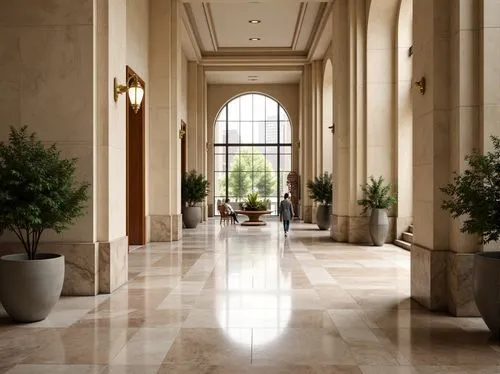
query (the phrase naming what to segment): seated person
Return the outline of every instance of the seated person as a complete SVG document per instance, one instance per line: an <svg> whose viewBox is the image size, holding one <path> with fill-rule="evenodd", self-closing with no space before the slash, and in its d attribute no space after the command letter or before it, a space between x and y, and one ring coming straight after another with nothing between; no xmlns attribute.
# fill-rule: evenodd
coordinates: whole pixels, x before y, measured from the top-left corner
<svg viewBox="0 0 500 374"><path fill-rule="evenodd" d="M227 214L233 218L236 223L239 223L237 216L231 205L228 203L230 203L230 199L226 199L224 206L225 206Z"/></svg>

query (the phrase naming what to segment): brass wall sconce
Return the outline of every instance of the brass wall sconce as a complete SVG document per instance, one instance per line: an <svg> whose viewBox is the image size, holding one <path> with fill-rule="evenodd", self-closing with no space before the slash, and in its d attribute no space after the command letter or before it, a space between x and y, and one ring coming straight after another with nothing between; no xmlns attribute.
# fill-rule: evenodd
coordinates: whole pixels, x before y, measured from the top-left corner
<svg viewBox="0 0 500 374"><path fill-rule="evenodd" d="M181 127L179 131L179 139L183 139L186 134L186 124L183 122L181 122Z"/></svg>
<svg viewBox="0 0 500 374"><path fill-rule="evenodd" d="M426 81L425 77L422 77L420 80L415 82L415 86L418 87L419 91L421 95L424 95L426 91Z"/></svg>
<svg viewBox="0 0 500 374"><path fill-rule="evenodd" d="M128 92L128 94L132 108L137 115L140 108L141 104L144 94L144 90L136 75L132 75L127 81L127 84L125 85L118 84L117 77L114 78L114 101L117 102L119 95Z"/></svg>

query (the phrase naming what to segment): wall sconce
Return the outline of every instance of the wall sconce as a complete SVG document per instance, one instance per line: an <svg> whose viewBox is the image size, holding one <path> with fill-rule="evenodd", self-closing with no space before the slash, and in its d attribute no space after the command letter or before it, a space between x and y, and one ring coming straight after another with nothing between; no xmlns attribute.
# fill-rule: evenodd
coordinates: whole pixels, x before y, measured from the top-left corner
<svg viewBox="0 0 500 374"><path fill-rule="evenodd" d="M183 139L186 134L186 124L183 122L181 122L181 127L179 131L179 139Z"/></svg>
<svg viewBox="0 0 500 374"><path fill-rule="evenodd" d="M425 77L422 77L420 80L415 82L415 84L418 88L421 95L424 95L426 90L426 81Z"/></svg>
<svg viewBox="0 0 500 374"><path fill-rule="evenodd" d="M328 127L331 131L333 135L334 133L335 135L335 123L332 124L332 125Z"/></svg>
<svg viewBox="0 0 500 374"><path fill-rule="evenodd" d="M128 94L132 108L137 115L140 108L141 104L144 94L144 90L138 79L137 75L132 75L128 80L126 85L118 84L116 76L114 79L114 101L117 102L119 95L128 92Z"/></svg>

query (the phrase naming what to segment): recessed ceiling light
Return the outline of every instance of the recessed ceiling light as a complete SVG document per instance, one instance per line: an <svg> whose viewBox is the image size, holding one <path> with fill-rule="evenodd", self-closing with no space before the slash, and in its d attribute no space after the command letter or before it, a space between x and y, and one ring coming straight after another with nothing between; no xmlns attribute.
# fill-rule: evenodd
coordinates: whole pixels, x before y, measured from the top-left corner
<svg viewBox="0 0 500 374"><path fill-rule="evenodd" d="M259 79L255 78L250 78L247 80L252 81L256 81Z"/></svg>
<svg viewBox="0 0 500 374"><path fill-rule="evenodd" d="M259 41L262 39L255 37L251 38L248 39L251 41Z"/></svg>
<svg viewBox="0 0 500 374"><path fill-rule="evenodd" d="M252 20L247 21L252 24L257 24L261 23L261 20L254 19Z"/></svg>

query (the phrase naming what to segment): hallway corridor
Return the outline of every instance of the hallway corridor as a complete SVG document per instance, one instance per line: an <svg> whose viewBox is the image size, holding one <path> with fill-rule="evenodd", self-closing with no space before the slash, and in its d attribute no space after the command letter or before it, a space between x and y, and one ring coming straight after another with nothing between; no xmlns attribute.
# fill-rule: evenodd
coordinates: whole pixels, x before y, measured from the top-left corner
<svg viewBox="0 0 500 374"><path fill-rule="evenodd" d="M212 219L193 230L185 230L182 242L155 243L137 249L129 255L130 282L110 295L62 298L46 321L29 325L13 325L2 310L0 314L0 373L18 374L95 373L139 374L162 373L360 374L460 373L491 374L500 372L500 347L489 339L488 331L480 318L457 318L431 313L410 300L410 253L393 246L369 247L331 242L326 231L318 231L315 225L293 223L290 236L285 239L276 220L261 228L248 228L237 225L220 228L218 220Z"/></svg>

